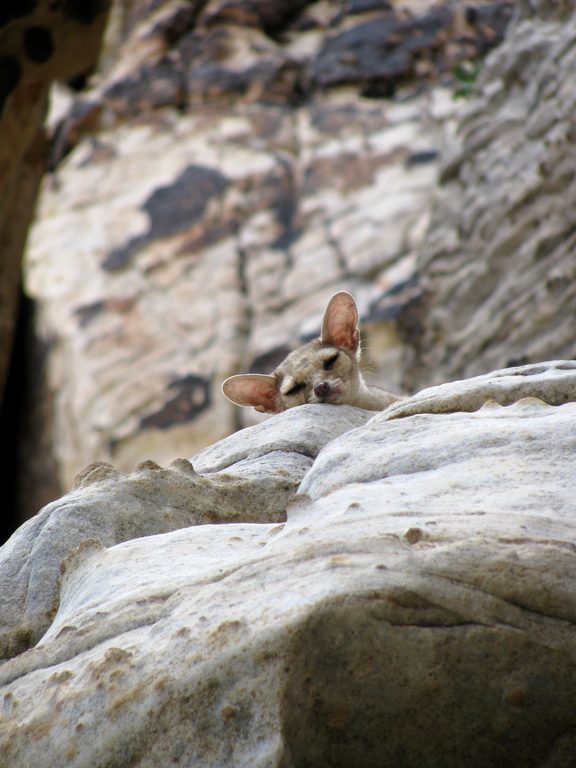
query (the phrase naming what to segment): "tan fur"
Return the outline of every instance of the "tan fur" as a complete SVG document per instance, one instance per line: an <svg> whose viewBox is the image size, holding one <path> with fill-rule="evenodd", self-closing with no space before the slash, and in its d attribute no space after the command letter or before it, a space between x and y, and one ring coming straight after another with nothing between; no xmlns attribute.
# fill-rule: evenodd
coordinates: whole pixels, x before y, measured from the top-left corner
<svg viewBox="0 0 576 768"><path fill-rule="evenodd" d="M365 384L359 368L360 342L358 327L358 312L353 298L348 292L339 292L332 297L324 314L321 337L293 351L270 375L246 374L232 376L225 380L222 386L223 393L230 401L243 406L252 406L258 411L275 413L306 403L317 403L348 404L371 410L381 410L401 398L383 389Z"/></svg>

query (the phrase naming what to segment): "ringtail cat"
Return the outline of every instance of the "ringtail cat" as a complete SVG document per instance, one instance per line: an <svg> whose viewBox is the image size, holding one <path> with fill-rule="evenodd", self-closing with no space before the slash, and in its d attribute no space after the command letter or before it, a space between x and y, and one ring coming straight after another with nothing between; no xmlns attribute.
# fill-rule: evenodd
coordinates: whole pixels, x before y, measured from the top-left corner
<svg viewBox="0 0 576 768"><path fill-rule="evenodd" d="M259 412L277 413L305 403L319 403L348 404L370 410L381 410L402 398L383 389L365 383L360 370L360 336L358 328L358 311L353 296L343 290L332 297L325 311L322 323L321 336L290 353L271 375L245 374L231 376L223 382L222 391L229 400L241 406L252 406Z"/></svg>

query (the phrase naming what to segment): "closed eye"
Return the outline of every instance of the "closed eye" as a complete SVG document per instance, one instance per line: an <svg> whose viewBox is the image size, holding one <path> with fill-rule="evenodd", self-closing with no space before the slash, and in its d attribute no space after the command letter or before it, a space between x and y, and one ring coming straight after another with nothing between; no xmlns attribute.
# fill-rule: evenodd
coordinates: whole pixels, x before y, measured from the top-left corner
<svg viewBox="0 0 576 768"><path fill-rule="evenodd" d="M297 394L302 391L305 387L305 383L297 383L287 391L285 392L285 396L292 396Z"/></svg>
<svg viewBox="0 0 576 768"><path fill-rule="evenodd" d="M339 354L337 351L335 354L328 358L323 361L323 364L324 370L331 370L333 367L335 363L338 358Z"/></svg>

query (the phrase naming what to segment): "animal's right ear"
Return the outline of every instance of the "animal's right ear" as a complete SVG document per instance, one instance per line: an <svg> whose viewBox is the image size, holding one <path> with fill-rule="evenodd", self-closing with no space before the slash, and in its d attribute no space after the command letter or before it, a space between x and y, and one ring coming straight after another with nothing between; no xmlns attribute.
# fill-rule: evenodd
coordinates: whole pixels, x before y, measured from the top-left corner
<svg viewBox="0 0 576 768"><path fill-rule="evenodd" d="M281 410L278 403L278 397L277 382L274 376L258 374L242 374L229 377L222 383L222 390L224 394L231 402L243 406L253 406L258 412L276 413Z"/></svg>
<svg viewBox="0 0 576 768"><path fill-rule="evenodd" d="M336 347L340 347L354 354L358 353L360 342L358 326L358 312L355 301L351 294L344 290L333 295L327 307L322 321L321 340Z"/></svg>

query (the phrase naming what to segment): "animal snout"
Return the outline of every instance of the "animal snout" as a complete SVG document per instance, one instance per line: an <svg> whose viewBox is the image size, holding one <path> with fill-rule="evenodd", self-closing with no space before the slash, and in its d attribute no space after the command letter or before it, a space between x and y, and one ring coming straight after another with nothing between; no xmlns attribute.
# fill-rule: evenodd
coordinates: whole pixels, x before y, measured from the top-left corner
<svg viewBox="0 0 576 768"><path fill-rule="evenodd" d="M324 381L319 383L314 386L314 394L319 398L325 398L328 394L330 390L330 385Z"/></svg>

